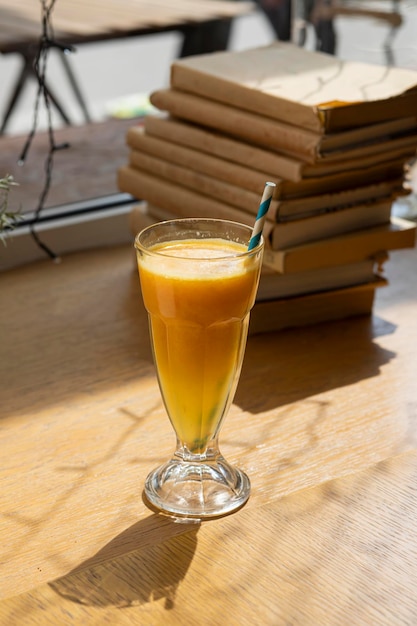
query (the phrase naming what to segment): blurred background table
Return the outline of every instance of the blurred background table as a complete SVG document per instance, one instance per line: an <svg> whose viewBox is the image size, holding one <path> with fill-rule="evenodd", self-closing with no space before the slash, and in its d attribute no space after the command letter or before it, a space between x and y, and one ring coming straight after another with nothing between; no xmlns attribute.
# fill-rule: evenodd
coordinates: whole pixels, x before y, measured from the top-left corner
<svg viewBox="0 0 417 626"><path fill-rule="evenodd" d="M415 376L417 369L417 250L394 253L386 268L391 285L378 291L374 315L249 338L239 389L222 431L221 446L227 458L241 465L250 474L253 492L247 505L234 515L202 523L179 523L150 511L140 497L147 472L170 454L174 446L173 433L163 409L152 364L147 325L130 245L69 254L58 265L46 260L0 274L1 392L0 444L1 448L0 491L1 546L0 551L0 624L104 624L289 625L348 625L409 626L417 621L417 453Z"/></svg>
<svg viewBox="0 0 417 626"><path fill-rule="evenodd" d="M218 21L228 21L239 16L246 15L254 11L255 5L248 0L237 2L229 0L138 0L67 0L59 0L53 8L52 19L54 40L62 46L60 57L63 69L67 77L82 111L86 122L92 121L88 107L73 70L64 49L71 46L150 35L173 31L178 31L185 35L202 25ZM21 0L17 3L9 0L0 0L0 54L18 54L22 60L22 66L7 104L1 124L0 133L4 132L26 82L31 77L35 76L33 67L38 50L38 43L42 33L41 14L41 3L33 0ZM51 99L64 122L70 125L71 119L60 97L55 92L53 85L47 84ZM146 69L146 61L138 61L139 71ZM96 70L106 75L106 67L100 67Z"/></svg>

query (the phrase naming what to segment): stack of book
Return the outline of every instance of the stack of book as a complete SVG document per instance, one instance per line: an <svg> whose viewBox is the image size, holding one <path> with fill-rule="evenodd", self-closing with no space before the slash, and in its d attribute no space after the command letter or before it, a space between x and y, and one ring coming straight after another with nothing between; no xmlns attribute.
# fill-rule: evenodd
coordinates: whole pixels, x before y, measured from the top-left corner
<svg viewBox="0 0 417 626"><path fill-rule="evenodd" d="M390 250L414 246L416 224L391 216L392 201L403 192L404 167L417 149L417 72L343 61L328 55L313 52L285 43L278 42L262 48L189 57L172 63L170 87L153 93L150 102L164 114L146 117L143 127L135 126L128 130L129 163L118 171L119 189L147 202L146 208L136 207L131 227L136 231L146 223L175 216L213 216L253 224L266 180L277 183L265 226L266 251L257 304L253 312L251 326L253 332L371 312L376 288L387 283L378 273Z"/></svg>

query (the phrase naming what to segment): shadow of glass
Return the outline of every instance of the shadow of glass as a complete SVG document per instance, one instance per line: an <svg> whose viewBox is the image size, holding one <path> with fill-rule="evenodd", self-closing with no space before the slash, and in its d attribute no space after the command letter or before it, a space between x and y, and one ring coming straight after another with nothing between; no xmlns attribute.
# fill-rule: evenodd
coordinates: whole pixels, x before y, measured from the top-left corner
<svg viewBox="0 0 417 626"><path fill-rule="evenodd" d="M317 324L313 326L297 328L250 337L248 343L238 389L235 398L235 403L244 410L253 413L264 411L298 401L319 393L351 384L361 380L379 375L383 365L391 361L396 355L392 352L381 347L373 340L379 336L395 332L396 326L378 318L358 317L346 320ZM254 393L254 390L262 390L262 393Z"/></svg>
<svg viewBox="0 0 417 626"><path fill-rule="evenodd" d="M164 608L168 610L174 607L177 590L188 571L197 547L197 533L200 526L197 522L177 523L169 519L154 515L135 524L116 537L100 550L97 554L78 566L67 575L48 584L60 596L80 604L99 607L113 606L123 608L165 599Z"/></svg>

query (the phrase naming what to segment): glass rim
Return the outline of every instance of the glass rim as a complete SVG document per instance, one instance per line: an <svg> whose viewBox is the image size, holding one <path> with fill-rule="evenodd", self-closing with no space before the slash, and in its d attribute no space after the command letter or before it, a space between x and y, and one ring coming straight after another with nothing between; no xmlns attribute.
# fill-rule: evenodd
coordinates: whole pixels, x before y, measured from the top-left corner
<svg viewBox="0 0 417 626"><path fill-rule="evenodd" d="M136 234L134 241L134 245L135 249L147 254L154 256L161 256L175 259L179 261L184 260L190 260L189 257L170 254L166 252L152 250L140 243L139 238L145 233L157 227L177 223L185 223L200 222L213 223L217 222L239 227L247 230L249 237L247 243L248 246L252 233L253 227L243 223L220 218L200 217L191 217L189 218L175 218L156 222L144 228ZM196 260L203 260L211 262L217 262L226 259L234 259L243 258L257 253L264 245L264 238L261 234L260 242L253 248L235 254L215 257L192 257ZM218 237L209 237L206 239L222 239L220 233ZM226 238L224 241L228 241Z"/></svg>

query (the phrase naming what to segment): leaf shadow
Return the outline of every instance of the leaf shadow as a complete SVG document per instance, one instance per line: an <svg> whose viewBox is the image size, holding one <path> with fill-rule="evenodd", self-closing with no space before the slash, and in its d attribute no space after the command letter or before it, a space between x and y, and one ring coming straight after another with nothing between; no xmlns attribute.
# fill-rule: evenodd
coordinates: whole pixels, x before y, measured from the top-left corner
<svg viewBox="0 0 417 626"><path fill-rule="evenodd" d="M198 522L187 521L182 523L155 514L136 523L115 537L92 557L79 565L65 576L49 583L50 588L62 597L79 604L98 607L114 606L120 608L136 606L151 602L163 600L166 611L174 608L176 595L179 586L184 579L193 559L197 546L197 534L200 526Z"/></svg>

